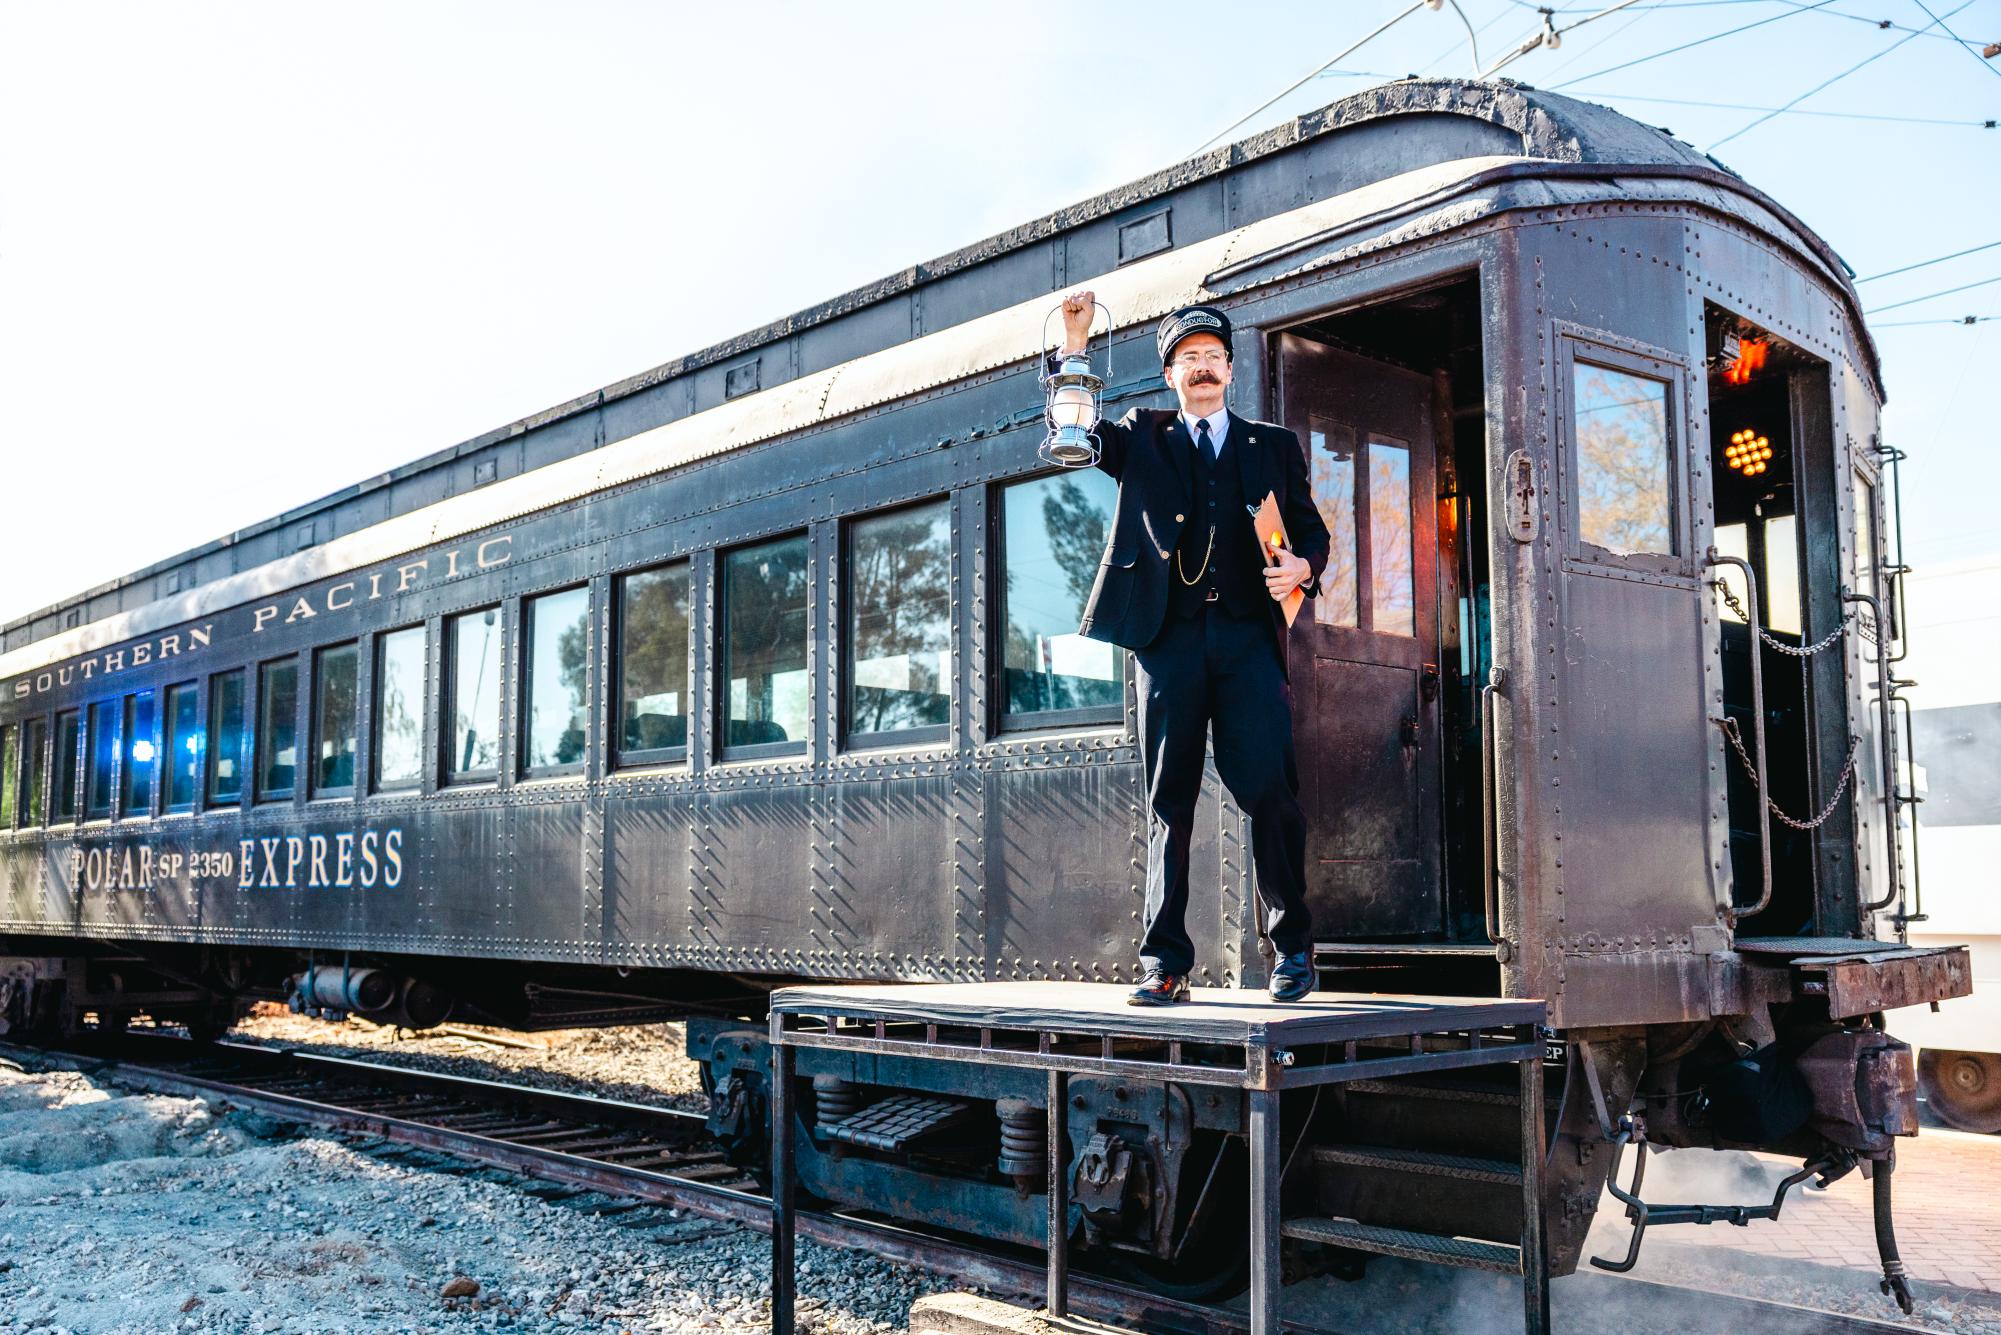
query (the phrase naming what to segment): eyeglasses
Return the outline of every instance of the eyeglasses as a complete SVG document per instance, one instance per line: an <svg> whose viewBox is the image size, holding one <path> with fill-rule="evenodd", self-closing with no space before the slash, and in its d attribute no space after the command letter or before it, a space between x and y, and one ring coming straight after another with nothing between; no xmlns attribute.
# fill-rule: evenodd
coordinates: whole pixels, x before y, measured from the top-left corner
<svg viewBox="0 0 2001 1335"><path fill-rule="evenodd" d="M1187 367L1199 365L1216 365L1228 362L1228 353L1221 349L1202 349L1178 352L1172 360L1172 364L1179 367Z"/></svg>

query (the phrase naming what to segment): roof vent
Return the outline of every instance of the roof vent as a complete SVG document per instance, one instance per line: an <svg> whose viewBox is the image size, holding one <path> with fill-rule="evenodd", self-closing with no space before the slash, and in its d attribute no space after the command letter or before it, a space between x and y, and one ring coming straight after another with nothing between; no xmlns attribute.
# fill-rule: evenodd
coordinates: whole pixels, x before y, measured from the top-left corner
<svg viewBox="0 0 2001 1335"><path fill-rule="evenodd" d="M726 399L757 391L760 387L760 359L754 359L748 362L728 369L725 382L725 395Z"/></svg>
<svg viewBox="0 0 2001 1335"><path fill-rule="evenodd" d="M481 487L497 480L497 466L498 462L496 458L486 458L474 461L473 474L473 487Z"/></svg>
<svg viewBox="0 0 2001 1335"><path fill-rule="evenodd" d="M294 551L304 550L312 546L315 541L315 526L313 522L307 522L299 527L294 533Z"/></svg>
<svg viewBox="0 0 2001 1335"><path fill-rule="evenodd" d="M1118 263L1122 265L1171 248L1170 207L1121 225L1118 234L1119 248Z"/></svg>

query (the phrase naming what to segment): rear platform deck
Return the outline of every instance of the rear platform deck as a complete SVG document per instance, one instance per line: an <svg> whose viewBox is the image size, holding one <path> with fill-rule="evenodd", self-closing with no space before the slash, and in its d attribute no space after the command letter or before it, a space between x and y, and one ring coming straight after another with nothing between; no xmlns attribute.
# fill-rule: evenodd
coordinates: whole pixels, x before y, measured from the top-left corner
<svg viewBox="0 0 2001 1335"><path fill-rule="evenodd" d="M1130 1007L1125 987L1108 984L1035 982L974 984L871 984L783 988L772 998L773 1333L787 1335L793 1330L794 1049L812 1047L1035 1068L1048 1072L1045 1109L1062 1109L1071 1075L1104 1075L1236 1088L1245 1101L1250 1183L1250 1327L1254 1335L1275 1335L1280 1329L1280 1242L1285 1235L1355 1248L1521 1273L1526 1330L1548 1330L1548 1289L1540 1198L1540 1165L1544 1143L1542 1081L1544 1007L1541 1001L1326 993L1285 1005L1244 990L1197 989L1187 1003L1161 1008ZM1508 1063L1520 1069L1523 1224L1519 1249L1369 1227L1350 1220L1280 1219L1281 1095L1287 1089ZM1049 1116L1048 1123L1048 1309L1059 1317L1067 1311L1068 1240L1075 1224L1069 1201L1071 1165L1062 1116Z"/></svg>

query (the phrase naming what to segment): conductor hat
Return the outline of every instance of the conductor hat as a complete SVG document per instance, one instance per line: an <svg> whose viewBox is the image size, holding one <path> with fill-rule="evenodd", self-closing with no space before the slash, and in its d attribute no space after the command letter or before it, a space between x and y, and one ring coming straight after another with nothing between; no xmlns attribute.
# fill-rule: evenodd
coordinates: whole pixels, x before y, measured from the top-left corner
<svg viewBox="0 0 2001 1335"><path fill-rule="evenodd" d="M1223 343L1227 354L1233 358L1231 323L1227 315L1215 306L1195 305L1178 309L1163 320L1157 329L1157 343L1163 368L1168 364L1178 343L1193 334L1205 333L1217 336Z"/></svg>

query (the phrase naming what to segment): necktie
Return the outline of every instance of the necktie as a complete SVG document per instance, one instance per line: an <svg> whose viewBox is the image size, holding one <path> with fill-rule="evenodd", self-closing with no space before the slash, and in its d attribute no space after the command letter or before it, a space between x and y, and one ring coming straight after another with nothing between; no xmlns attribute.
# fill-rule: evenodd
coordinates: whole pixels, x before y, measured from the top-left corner
<svg viewBox="0 0 2001 1335"><path fill-rule="evenodd" d="M1208 420L1204 418L1198 420L1198 444L1205 458L1212 467L1216 461L1216 456Z"/></svg>

